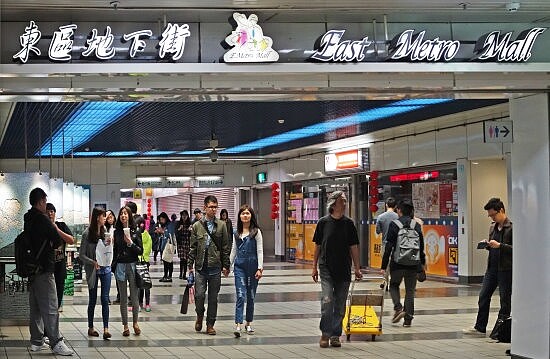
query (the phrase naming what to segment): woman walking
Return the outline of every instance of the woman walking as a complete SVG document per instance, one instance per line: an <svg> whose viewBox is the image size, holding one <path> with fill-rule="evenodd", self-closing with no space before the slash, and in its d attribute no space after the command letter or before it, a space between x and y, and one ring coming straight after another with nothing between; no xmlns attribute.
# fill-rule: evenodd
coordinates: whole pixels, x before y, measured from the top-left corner
<svg viewBox="0 0 550 359"><path fill-rule="evenodd" d="M176 235L177 246L177 250L178 256L180 260L180 270L179 279L187 279L185 274L187 269L187 260L190 248L190 240L191 232L190 230L191 222L189 214L187 210L180 211L180 219L178 223Z"/></svg>
<svg viewBox="0 0 550 359"><path fill-rule="evenodd" d="M128 306L127 283L130 289L130 298L132 305L133 327L135 335L140 335L141 331L138 324L139 307L138 296L138 289L136 283L135 273L138 256L143 255L143 247L141 237L141 233L136 229L131 210L127 207L122 207L119 212L118 218L115 227L114 257L117 264L116 267L115 277L117 281L120 293L120 309L123 327L123 336L129 336L130 332L128 326Z"/></svg>
<svg viewBox="0 0 550 359"><path fill-rule="evenodd" d="M263 241L261 231L258 227L255 214L253 209L247 205L242 205L238 212L237 231L233 236L233 243L230 257L231 265L234 271L236 292L235 325L234 334L237 338L241 336L244 307L246 300L246 320L245 331L251 335L254 333L252 326L254 311L254 300L258 284L263 274Z"/></svg>
<svg viewBox="0 0 550 359"><path fill-rule="evenodd" d="M95 308L97 300L98 278L101 283L101 300L103 324L103 339L107 340L112 337L109 331L109 294L111 283L111 264L113 256L113 241L110 232L106 232L105 226L106 212L101 208L96 207L92 211L89 227L83 232L81 246L79 252L79 256L84 265L88 287L89 295L89 301L87 314L88 318L88 335L98 337L99 333L94 328L93 321Z"/></svg>

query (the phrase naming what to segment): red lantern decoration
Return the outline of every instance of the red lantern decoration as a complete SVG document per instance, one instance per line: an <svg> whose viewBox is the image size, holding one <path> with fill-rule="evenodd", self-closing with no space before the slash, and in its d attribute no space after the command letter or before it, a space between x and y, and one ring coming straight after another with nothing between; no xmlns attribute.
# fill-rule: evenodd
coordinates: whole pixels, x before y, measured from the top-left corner
<svg viewBox="0 0 550 359"><path fill-rule="evenodd" d="M273 212L275 213L271 213L271 219L275 220L276 219L279 217L278 212Z"/></svg>
<svg viewBox="0 0 550 359"><path fill-rule="evenodd" d="M278 212L279 208L280 207L276 204L273 204L271 208L271 211L274 212Z"/></svg>
<svg viewBox="0 0 550 359"><path fill-rule="evenodd" d="M371 204L370 207L369 207L372 212L376 212L378 210L378 206L375 204Z"/></svg>
<svg viewBox="0 0 550 359"><path fill-rule="evenodd" d="M379 173L378 171L372 171L370 174L370 178L373 179L378 179Z"/></svg>
<svg viewBox="0 0 550 359"><path fill-rule="evenodd" d="M272 197L272 204L278 204L279 202L279 198L277 197Z"/></svg>
<svg viewBox="0 0 550 359"><path fill-rule="evenodd" d="M279 188L279 184L275 182L271 185L272 190L278 190Z"/></svg>
<svg viewBox="0 0 550 359"><path fill-rule="evenodd" d="M378 202L378 198L373 196L374 197L370 197L370 203L371 205L379 203Z"/></svg>

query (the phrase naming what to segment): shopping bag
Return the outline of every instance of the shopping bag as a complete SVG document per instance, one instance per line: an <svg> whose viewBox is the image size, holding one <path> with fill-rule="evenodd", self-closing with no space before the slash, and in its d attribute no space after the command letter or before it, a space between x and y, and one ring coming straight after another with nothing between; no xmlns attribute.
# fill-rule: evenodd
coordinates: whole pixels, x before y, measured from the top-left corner
<svg viewBox="0 0 550 359"><path fill-rule="evenodd" d="M187 314L190 295L190 288L187 286L186 285L184 292L180 309L180 313L183 314Z"/></svg>
<svg viewBox="0 0 550 359"><path fill-rule="evenodd" d="M139 289L150 289L152 286L152 282L148 268L147 264L144 262L137 262L136 267L135 274L136 284Z"/></svg>
<svg viewBox="0 0 550 359"><path fill-rule="evenodd" d="M173 258L175 251L175 246L170 239L166 244L162 254L162 260L168 262L173 262Z"/></svg>

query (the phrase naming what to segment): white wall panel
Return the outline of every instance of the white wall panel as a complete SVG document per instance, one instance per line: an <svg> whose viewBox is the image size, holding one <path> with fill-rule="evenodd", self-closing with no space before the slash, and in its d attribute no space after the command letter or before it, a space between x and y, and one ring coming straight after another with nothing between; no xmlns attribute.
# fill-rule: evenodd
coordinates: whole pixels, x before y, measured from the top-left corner
<svg viewBox="0 0 550 359"><path fill-rule="evenodd" d="M409 154L408 159L410 168L411 167L428 165L438 163L436 153L436 149L435 132L431 132L429 133L421 134L414 136L408 137L409 145Z"/></svg>
<svg viewBox="0 0 550 359"><path fill-rule="evenodd" d="M466 158L467 154L466 137L466 127L464 126L441 130L436 132L436 154L438 162L441 163L455 162L459 158Z"/></svg>
<svg viewBox="0 0 550 359"><path fill-rule="evenodd" d="M103 158L99 159L92 159L90 162L91 173L90 175L92 184L107 184L107 160Z"/></svg>
<svg viewBox="0 0 550 359"><path fill-rule="evenodd" d="M383 154L384 156L384 143L377 143L372 145L369 149L370 162L370 166L371 170L381 170L385 169L384 159Z"/></svg>
<svg viewBox="0 0 550 359"><path fill-rule="evenodd" d="M233 187L248 186L254 182L255 169L247 165L228 165L224 167L224 185ZM272 181L271 180L268 176L268 181Z"/></svg>
<svg viewBox="0 0 550 359"><path fill-rule="evenodd" d="M398 139L384 142L384 152L383 150L385 169L399 168L403 168L408 167L408 159L409 155L408 150L408 141L405 137L401 139Z"/></svg>

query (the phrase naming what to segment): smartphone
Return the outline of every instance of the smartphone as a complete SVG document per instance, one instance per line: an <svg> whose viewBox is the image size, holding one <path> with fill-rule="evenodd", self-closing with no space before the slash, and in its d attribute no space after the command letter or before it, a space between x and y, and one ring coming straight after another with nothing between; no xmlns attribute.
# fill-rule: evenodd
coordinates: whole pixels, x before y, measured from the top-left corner
<svg viewBox="0 0 550 359"><path fill-rule="evenodd" d="M477 245L477 249L486 249L488 245L488 242L486 241L479 241Z"/></svg>

